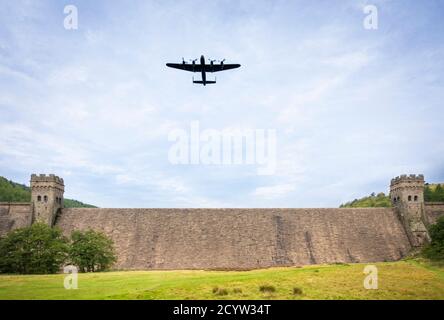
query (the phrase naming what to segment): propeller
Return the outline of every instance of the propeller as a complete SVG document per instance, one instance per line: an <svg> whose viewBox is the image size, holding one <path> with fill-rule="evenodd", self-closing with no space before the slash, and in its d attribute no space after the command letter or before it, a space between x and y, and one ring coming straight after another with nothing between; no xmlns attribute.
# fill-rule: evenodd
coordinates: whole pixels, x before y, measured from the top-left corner
<svg viewBox="0 0 444 320"><path fill-rule="evenodd" d="M222 59L224 60L220 60L221 66L223 64L226 59Z"/></svg>
<svg viewBox="0 0 444 320"><path fill-rule="evenodd" d="M214 59L209 59L209 60L211 64L212 66L214 62L218 60Z"/></svg>
<svg viewBox="0 0 444 320"><path fill-rule="evenodd" d="M184 57L182 57L182 64L185 64L186 63Z"/></svg>
<svg viewBox="0 0 444 320"><path fill-rule="evenodd" d="M189 61L192 62L194 65L195 63L198 59L197 57L196 59L193 59Z"/></svg>

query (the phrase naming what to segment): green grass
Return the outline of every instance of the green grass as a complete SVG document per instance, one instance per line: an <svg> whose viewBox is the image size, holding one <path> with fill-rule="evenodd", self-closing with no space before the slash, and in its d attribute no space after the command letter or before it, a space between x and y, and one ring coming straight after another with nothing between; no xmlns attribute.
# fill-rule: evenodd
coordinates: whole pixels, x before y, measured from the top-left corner
<svg viewBox="0 0 444 320"><path fill-rule="evenodd" d="M379 290L367 290L363 288L364 273L363 275L364 264L352 264L278 268L248 271L134 271L79 274L79 288L75 290L66 290L63 286L64 275L0 275L0 299L444 299L444 267L430 264L420 260L398 261L400 262L377 263L379 279ZM259 290L265 286L274 287L276 291L270 290ZM294 294L294 288L300 289L302 294Z"/></svg>

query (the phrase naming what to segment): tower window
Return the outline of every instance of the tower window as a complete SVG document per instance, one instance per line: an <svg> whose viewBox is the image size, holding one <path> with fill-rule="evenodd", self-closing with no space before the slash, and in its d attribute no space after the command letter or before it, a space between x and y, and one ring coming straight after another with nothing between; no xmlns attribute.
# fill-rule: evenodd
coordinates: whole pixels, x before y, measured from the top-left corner
<svg viewBox="0 0 444 320"><path fill-rule="evenodd" d="M418 196L416 194L414 197L414 201L418 201Z"/></svg>
<svg viewBox="0 0 444 320"><path fill-rule="evenodd" d="M41 197L42 196L38 195L37 200L39 203L41 201Z"/></svg>
<svg viewBox="0 0 444 320"><path fill-rule="evenodd" d="M45 194L44 198L44 202L47 202L48 200L48 198Z"/></svg>
<svg viewBox="0 0 444 320"><path fill-rule="evenodd" d="M410 194L408 197L408 201L412 201L412 196Z"/></svg>

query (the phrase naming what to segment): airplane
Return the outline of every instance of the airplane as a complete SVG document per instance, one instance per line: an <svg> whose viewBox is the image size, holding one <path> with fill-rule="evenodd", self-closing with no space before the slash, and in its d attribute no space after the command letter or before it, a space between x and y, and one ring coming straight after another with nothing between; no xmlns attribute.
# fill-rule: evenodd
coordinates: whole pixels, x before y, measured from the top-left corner
<svg viewBox="0 0 444 320"><path fill-rule="evenodd" d="M210 64L205 64L205 59L203 55L201 55L200 60L200 64L196 64L197 59L191 60L192 63L186 63L182 57L182 63L167 63L166 66L182 70L193 72L201 72L202 77L202 81L195 81L193 76L193 83L197 84L201 84L205 86L208 84L215 84L217 80L211 81L206 79L206 72L212 72L210 73L217 72L237 68L241 66L240 64L224 64L225 59L221 60L219 64L214 64L215 60L210 60Z"/></svg>

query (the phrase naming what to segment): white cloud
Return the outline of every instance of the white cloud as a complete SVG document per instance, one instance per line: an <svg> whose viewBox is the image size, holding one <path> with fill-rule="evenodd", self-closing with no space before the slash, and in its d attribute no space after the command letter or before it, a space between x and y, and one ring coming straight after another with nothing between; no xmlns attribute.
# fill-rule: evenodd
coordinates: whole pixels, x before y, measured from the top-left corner
<svg viewBox="0 0 444 320"><path fill-rule="evenodd" d="M260 197L264 197L269 199L273 199L283 197L296 190L295 186L290 184L285 184L281 185L276 185L272 186L260 187L256 188L254 192L253 191L253 196Z"/></svg>

